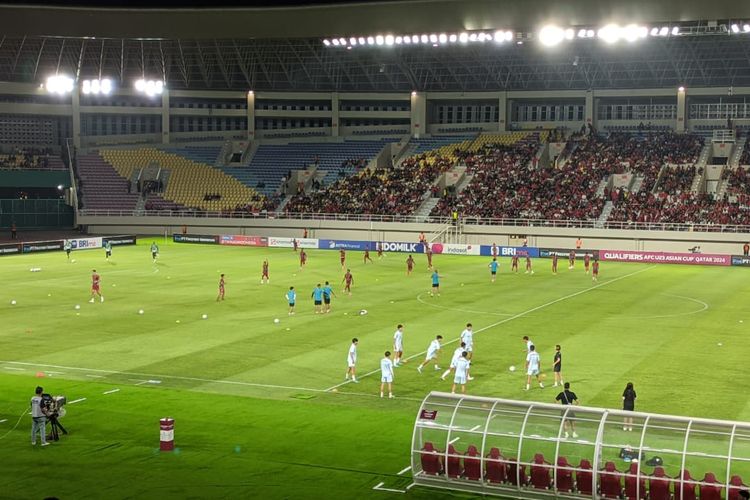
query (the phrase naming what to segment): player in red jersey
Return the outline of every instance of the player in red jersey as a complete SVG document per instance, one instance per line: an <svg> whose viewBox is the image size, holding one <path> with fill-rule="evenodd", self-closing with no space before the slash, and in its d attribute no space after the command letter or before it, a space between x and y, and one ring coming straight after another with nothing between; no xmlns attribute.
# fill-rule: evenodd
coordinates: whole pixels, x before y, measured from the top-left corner
<svg viewBox="0 0 750 500"><path fill-rule="evenodd" d="M292 240L293 246L293 251L296 252L297 252L298 248L298 242L295 237L294 239L293 237L293 242Z"/></svg>
<svg viewBox="0 0 750 500"><path fill-rule="evenodd" d="M224 300L225 292L225 276L223 273L220 275L219 288L218 293L216 301L222 301Z"/></svg>
<svg viewBox="0 0 750 500"><path fill-rule="evenodd" d="M498 249L495 243L493 243L491 249L491 255L493 258L497 258L498 256Z"/></svg>
<svg viewBox="0 0 750 500"><path fill-rule="evenodd" d="M558 256L556 252L552 252L552 270L553 274L557 275L558 260Z"/></svg>
<svg viewBox="0 0 750 500"><path fill-rule="evenodd" d="M576 254L574 250L571 250L569 254L569 270L575 269L574 268L575 264Z"/></svg>
<svg viewBox="0 0 750 500"><path fill-rule="evenodd" d="M511 258L511 268L512 272L517 273L518 271L518 257L517 255L513 255Z"/></svg>
<svg viewBox="0 0 750 500"><path fill-rule="evenodd" d="M378 242L376 245L377 255L379 260L383 258L383 247L382 243Z"/></svg>
<svg viewBox="0 0 750 500"><path fill-rule="evenodd" d="M269 283L270 279L269 278L269 264L268 260L264 260L262 266L262 271L261 284L263 284L265 279L265 283Z"/></svg>
<svg viewBox="0 0 750 500"><path fill-rule="evenodd" d="M594 259L593 265L592 268L592 281L596 282L597 280L598 282L599 270L599 263L598 259Z"/></svg>
<svg viewBox="0 0 750 500"><path fill-rule="evenodd" d="M431 270L433 266L432 263L432 251L431 246L427 243L424 244L425 248L425 252L427 257L428 263L428 270Z"/></svg>
<svg viewBox="0 0 750 500"><path fill-rule="evenodd" d="M584 257L584 259L585 273L588 274L589 273L590 261L590 256L587 252Z"/></svg>
<svg viewBox="0 0 750 500"><path fill-rule="evenodd" d="M300 256L300 270L302 270L306 264L307 260L307 255L303 248L302 250L301 248L299 258Z"/></svg>
<svg viewBox="0 0 750 500"><path fill-rule="evenodd" d="M369 253L369 249L365 249L363 258L363 262L366 264L368 260L372 263L373 261L370 256Z"/></svg>
<svg viewBox="0 0 750 500"><path fill-rule="evenodd" d="M411 274L413 270L414 264L414 260L411 254L410 254L406 261L407 267L407 276Z"/></svg>
<svg viewBox="0 0 750 500"><path fill-rule="evenodd" d="M342 271L345 267L346 255L346 253L344 249L340 249L340 261L342 269Z"/></svg>
<svg viewBox="0 0 750 500"><path fill-rule="evenodd" d="M99 296L100 302L104 302L104 298L100 290L100 281L101 279L99 274L98 274L95 269L92 270L92 274L91 297L89 301L90 303L94 303L95 299L95 296Z"/></svg>
<svg viewBox="0 0 750 500"><path fill-rule="evenodd" d="M348 293L349 296L351 296L351 289L353 282L353 276L350 271L350 269L347 269L347 270L342 281L343 282L345 286L343 291Z"/></svg>
<svg viewBox="0 0 750 500"><path fill-rule="evenodd" d="M532 268L532 262L530 257L526 255L525 274L534 274L534 272Z"/></svg>

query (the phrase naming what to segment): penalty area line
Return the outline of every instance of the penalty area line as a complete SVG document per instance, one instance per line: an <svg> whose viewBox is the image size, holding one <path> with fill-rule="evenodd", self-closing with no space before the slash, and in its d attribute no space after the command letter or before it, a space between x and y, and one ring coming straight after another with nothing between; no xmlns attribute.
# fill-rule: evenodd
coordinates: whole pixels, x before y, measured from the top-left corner
<svg viewBox="0 0 750 500"><path fill-rule="evenodd" d="M651 266L627 274L579 291L556 299L532 308L473 331L476 334L515 320L542 309L589 292L608 285L644 272L652 269L657 266ZM330 387L324 390L329 391L351 383L350 379ZM406 361L426 355L426 351L422 351L406 358ZM376 369L357 377L361 379L380 372L380 369ZM442 344L445 346L458 342L461 338L456 338Z"/></svg>

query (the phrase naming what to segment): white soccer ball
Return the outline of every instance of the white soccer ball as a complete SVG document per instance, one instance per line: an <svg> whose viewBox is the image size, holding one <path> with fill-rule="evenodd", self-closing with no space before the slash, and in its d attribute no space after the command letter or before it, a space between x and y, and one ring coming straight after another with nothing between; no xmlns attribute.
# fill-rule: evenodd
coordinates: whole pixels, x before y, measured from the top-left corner
<svg viewBox="0 0 750 500"><path fill-rule="evenodd" d="M80 304L79 306L78 304L73 307L77 310L81 309L80 308Z"/></svg>
<svg viewBox="0 0 750 500"><path fill-rule="evenodd" d="M274 322L276 324L280 323L280 321L277 317L276 319L275 317Z"/></svg>
<svg viewBox="0 0 750 500"><path fill-rule="evenodd" d="M76 261L77 260L73 259L72 258L71 263L75 263Z"/></svg>
<svg viewBox="0 0 750 500"><path fill-rule="evenodd" d="M142 309L141 308L138 312L139 315L143 315L144 314L144 310Z"/></svg>
<svg viewBox="0 0 750 500"><path fill-rule="evenodd" d="M16 300L11 300L10 304L12 305L16 305Z"/></svg>
<svg viewBox="0 0 750 500"><path fill-rule="evenodd" d="M723 346L723 343L720 342L716 344L719 346Z"/></svg>
<svg viewBox="0 0 750 500"><path fill-rule="evenodd" d="M363 309L359 311L359 314L361 315L365 315L369 312L367 310Z"/></svg>
<svg viewBox="0 0 750 500"><path fill-rule="evenodd" d="M207 314L203 314L202 317L202 319L206 320L208 317L208 315Z"/></svg>
<svg viewBox="0 0 750 500"><path fill-rule="evenodd" d="M509 368L510 371L513 372L517 369L516 368L514 365L511 365Z"/></svg>

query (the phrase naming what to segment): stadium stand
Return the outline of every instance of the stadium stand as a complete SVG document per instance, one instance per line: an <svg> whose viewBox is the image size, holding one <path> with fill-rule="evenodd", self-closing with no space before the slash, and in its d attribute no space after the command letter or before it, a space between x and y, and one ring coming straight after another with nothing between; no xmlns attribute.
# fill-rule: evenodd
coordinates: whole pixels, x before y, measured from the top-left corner
<svg viewBox="0 0 750 500"><path fill-rule="evenodd" d="M94 209L125 210L134 210L140 195L128 193L127 180L120 175L111 164L106 161L97 153L78 155L77 162L77 174L80 179L78 186L84 207Z"/></svg>
<svg viewBox="0 0 750 500"><path fill-rule="evenodd" d="M9 152L5 153L0 153L0 169L32 169L61 170L66 169L65 165L60 157L47 148L40 148L26 147L24 148L15 148Z"/></svg>
<svg viewBox="0 0 750 500"><path fill-rule="evenodd" d="M162 197L166 200L187 207L216 211L229 211L239 209L259 210L266 208L266 198L233 178L203 162L193 160L181 155L154 148L139 148L135 149L108 149L100 151L103 160L112 165L122 178L129 179L136 170L156 164L170 174Z"/></svg>

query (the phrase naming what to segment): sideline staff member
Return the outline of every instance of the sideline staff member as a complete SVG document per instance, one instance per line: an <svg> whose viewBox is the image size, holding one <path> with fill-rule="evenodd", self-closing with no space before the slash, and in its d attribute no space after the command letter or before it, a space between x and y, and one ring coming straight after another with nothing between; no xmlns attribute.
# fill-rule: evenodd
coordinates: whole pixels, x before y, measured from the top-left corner
<svg viewBox="0 0 750 500"><path fill-rule="evenodd" d="M40 386L36 386L35 394L31 399L32 421L31 442L32 446L36 444L36 438L37 432L41 437L41 446L43 447L49 444L46 440L46 411L42 406L42 400L43 388Z"/></svg>
<svg viewBox="0 0 750 500"><path fill-rule="evenodd" d="M563 406L568 405L578 405L578 400L576 394L570 391L570 382L564 382L564 390L556 396L556 401L559 401ZM573 439L578 437L578 435L575 431L575 423L573 419L575 419L575 414L572 410L567 413L564 424L565 432L564 434L565 438L569 438L568 428L571 430Z"/></svg>

